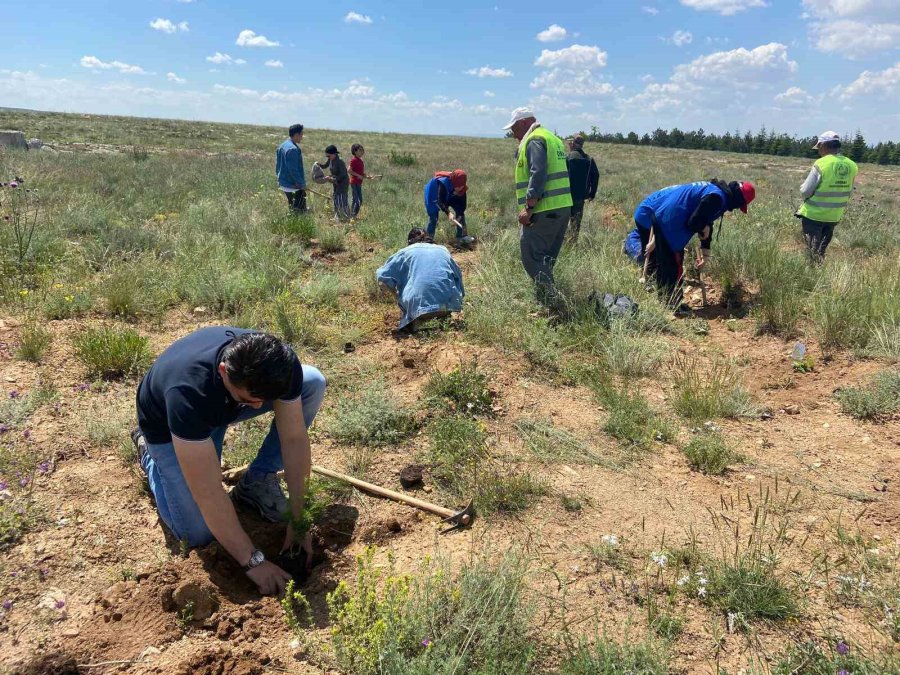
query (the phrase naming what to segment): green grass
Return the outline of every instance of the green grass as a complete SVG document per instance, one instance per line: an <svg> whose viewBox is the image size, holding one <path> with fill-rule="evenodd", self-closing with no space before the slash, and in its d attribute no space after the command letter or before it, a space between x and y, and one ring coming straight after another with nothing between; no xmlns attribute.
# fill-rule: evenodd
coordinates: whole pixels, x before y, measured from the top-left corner
<svg viewBox="0 0 900 675"><path fill-rule="evenodd" d="M843 412L859 419L870 420L885 418L900 410L900 371L892 370L879 372L869 384L859 387L849 387L838 390L834 395L840 405Z"/></svg>
<svg viewBox="0 0 900 675"><path fill-rule="evenodd" d="M598 397L609 413L602 430L618 440L626 450L644 452L650 450L654 441L668 442L674 438L675 428L651 409L645 398L638 393L612 387L604 387L597 392Z"/></svg>
<svg viewBox="0 0 900 675"><path fill-rule="evenodd" d="M527 450L540 462L550 464L562 463L585 464L595 464L602 463L604 458L587 442L567 431L556 426L548 419L536 419L524 418L516 421L514 427L521 437Z"/></svg>
<svg viewBox="0 0 900 675"><path fill-rule="evenodd" d="M667 675L671 672L669 668L669 657L663 643L647 639L639 640L627 638L621 642L617 642L602 634L596 637L592 643L585 641L580 641L560 666L559 671L560 675Z"/></svg>
<svg viewBox="0 0 900 675"><path fill-rule="evenodd" d="M130 328L98 328L85 330L74 337L73 342L76 357L87 370L89 376L110 379L137 374L149 366L151 359L149 348L149 340Z"/></svg>
<svg viewBox="0 0 900 675"><path fill-rule="evenodd" d="M717 432L703 432L693 438L683 449L691 467L705 474L721 475L728 469L729 465L739 460L739 456L730 449L723 436Z"/></svg>
<svg viewBox="0 0 900 675"><path fill-rule="evenodd" d="M417 423L412 411L405 409L397 399L391 395L383 383L376 382L354 395L345 395L336 402L333 412L329 415L325 428L326 432L339 443L378 447L398 443L410 436L417 429Z"/></svg>
<svg viewBox="0 0 900 675"><path fill-rule="evenodd" d="M749 394L743 386L734 365L719 359L708 365L695 358L678 357L675 361L672 369L673 391L672 405L676 412L693 421L702 421L723 417L734 418L754 415L756 411L751 402Z"/></svg>
<svg viewBox="0 0 900 675"><path fill-rule="evenodd" d="M486 374L479 369L475 361L460 364L460 365L449 373L434 372L422 391L432 408L448 408L456 412L473 415L490 413L494 396L488 387Z"/></svg>
<svg viewBox="0 0 900 675"><path fill-rule="evenodd" d="M52 333L42 326L36 323L29 323L23 326L21 333L20 340L16 353L19 358L36 363L41 361L52 343L53 339Z"/></svg>
<svg viewBox="0 0 900 675"><path fill-rule="evenodd" d="M826 646L814 641L807 641L791 647L782 653L772 667L772 675L832 675L839 672L844 672L854 675L881 675L900 672L900 658L895 654L887 654L873 655L867 654L858 647L837 639L832 639ZM841 651L847 650L844 654L838 652L839 646Z"/></svg>

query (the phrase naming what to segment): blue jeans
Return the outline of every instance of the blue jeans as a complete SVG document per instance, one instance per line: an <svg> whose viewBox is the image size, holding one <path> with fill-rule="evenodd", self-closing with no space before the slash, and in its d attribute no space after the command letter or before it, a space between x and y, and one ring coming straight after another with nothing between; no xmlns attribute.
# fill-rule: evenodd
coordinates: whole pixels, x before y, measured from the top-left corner
<svg viewBox="0 0 900 675"><path fill-rule="evenodd" d="M334 188L333 195L333 206L335 216L340 220L345 220L349 217L348 196L346 188L339 190Z"/></svg>
<svg viewBox="0 0 900 675"><path fill-rule="evenodd" d="M360 210L363 201L362 184L357 184L351 183L352 200L351 217L356 217Z"/></svg>
<svg viewBox="0 0 900 675"><path fill-rule="evenodd" d="M429 218L429 221L426 229L429 236L434 237L440 213L438 210L437 212L428 214ZM456 218L462 226L466 226L465 213L456 213ZM463 229L460 227L456 227L456 235L457 239L463 237Z"/></svg>
<svg viewBox="0 0 900 675"><path fill-rule="evenodd" d="M147 451L140 463L148 478L149 486L156 502L159 516L176 538L187 541L190 547L206 545L214 539L191 493L176 457L173 444L169 442L161 444L147 444ZM326 388L326 380L318 369L304 364L301 397L305 426L309 428L322 404ZM248 471L255 474L266 474L280 471L283 467L280 442L274 420L271 427ZM246 407L234 423L242 422L273 411L273 404L269 401L258 409ZM226 426L215 428L211 435L218 456L221 461Z"/></svg>

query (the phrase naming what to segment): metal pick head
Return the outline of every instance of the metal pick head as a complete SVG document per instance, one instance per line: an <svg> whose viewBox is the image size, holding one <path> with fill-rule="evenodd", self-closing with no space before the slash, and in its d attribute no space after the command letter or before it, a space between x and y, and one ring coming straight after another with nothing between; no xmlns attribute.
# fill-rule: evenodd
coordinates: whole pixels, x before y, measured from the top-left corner
<svg viewBox="0 0 900 675"><path fill-rule="evenodd" d="M466 507L454 514L441 521L452 525L440 533L443 534L459 529L463 529L471 526L476 517L476 513L473 501L470 500Z"/></svg>

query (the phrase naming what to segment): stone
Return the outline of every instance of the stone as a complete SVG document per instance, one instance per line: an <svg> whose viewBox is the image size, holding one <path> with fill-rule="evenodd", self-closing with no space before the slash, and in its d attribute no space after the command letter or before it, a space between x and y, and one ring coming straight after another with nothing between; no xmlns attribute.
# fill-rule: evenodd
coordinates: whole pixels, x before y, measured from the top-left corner
<svg viewBox="0 0 900 675"><path fill-rule="evenodd" d="M800 406L796 404L792 404L784 407L784 412L789 415L796 415L800 413Z"/></svg>
<svg viewBox="0 0 900 675"><path fill-rule="evenodd" d="M26 144L28 150L40 150L43 146L43 142L37 138L33 138L28 140Z"/></svg>
<svg viewBox="0 0 900 675"><path fill-rule="evenodd" d="M401 470L399 476L400 482L403 487L408 489L423 484L423 466L414 464L415 465L408 465Z"/></svg>
<svg viewBox="0 0 900 675"><path fill-rule="evenodd" d="M28 146L23 132L14 130L0 130L0 147L15 149L27 150Z"/></svg>

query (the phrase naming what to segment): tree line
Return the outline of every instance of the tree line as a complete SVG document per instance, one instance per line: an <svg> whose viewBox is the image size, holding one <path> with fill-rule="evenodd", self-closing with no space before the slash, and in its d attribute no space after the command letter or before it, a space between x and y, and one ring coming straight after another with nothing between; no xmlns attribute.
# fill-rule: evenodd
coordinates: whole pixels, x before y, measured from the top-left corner
<svg viewBox="0 0 900 675"><path fill-rule="evenodd" d="M812 146L816 144L816 137L797 137L783 133L777 133L764 127L754 134L749 130L743 133L738 130L722 134L708 133L702 129L684 132L676 127L670 130L658 128L654 131L640 136L633 131L626 134L602 132L593 125L590 133L580 132L589 141L605 143L694 149L815 158L819 156ZM860 130L853 137L847 136L842 139L843 154L858 162L900 165L900 144L890 141L869 146Z"/></svg>

